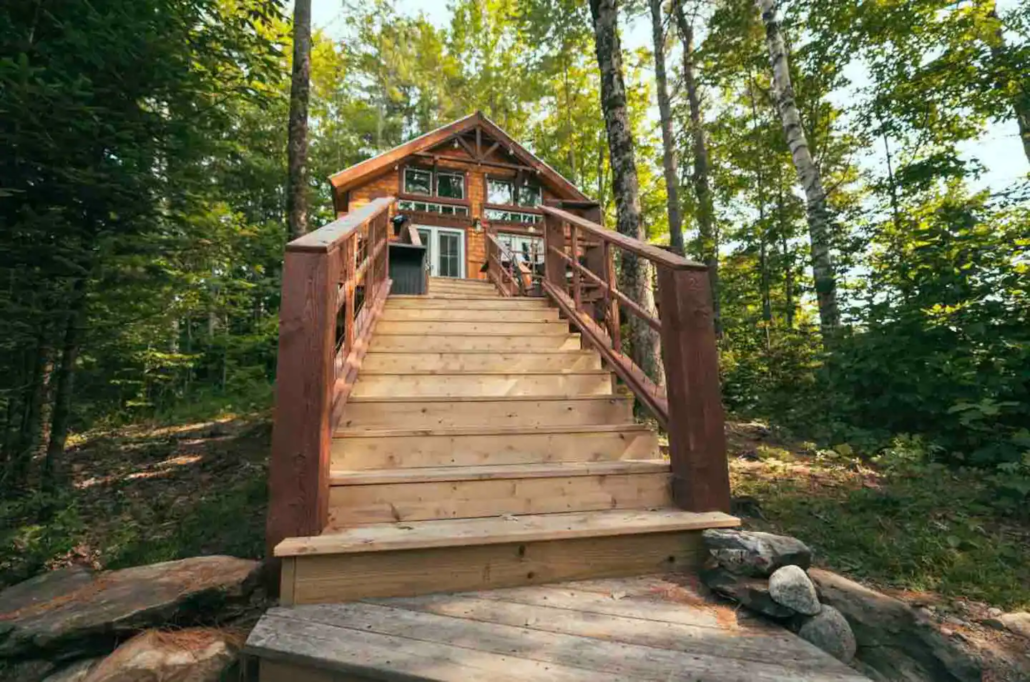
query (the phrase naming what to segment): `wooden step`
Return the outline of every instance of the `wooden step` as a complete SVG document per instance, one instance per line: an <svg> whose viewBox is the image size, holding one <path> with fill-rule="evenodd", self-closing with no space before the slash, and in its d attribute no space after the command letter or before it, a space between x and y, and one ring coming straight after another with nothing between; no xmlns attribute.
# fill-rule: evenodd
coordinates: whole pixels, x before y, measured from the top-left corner
<svg viewBox="0 0 1030 682"><path fill-rule="evenodd" d="M603 370L523 372L395 372L362 370L351 395L355 397L387 397L391 396L436 397L535 395L610 395L613 389L611 373Z"/></svg>
<svg viewBox="0 0 1030 682"><path fill-rule="evenodd" d="M657 458L659 453L657 436L650 428L640 424L615 424L499 427L488 423L479 426L462 428L357 430L339 431L334 436L331 453L331 468L357 470L445 466L460 467L490 464L530 464L554 462L593 462Z"/></svg>
<svg viewBox="0 0 1030 682"><path fill-rule="evenodd" d="M514 335L569 334L569 326L567 322L559 321L533 322L483 321L453 321L444 319L428 320L402 321L381 319L376 326L376 334L438 334L443 333L454 335L473 333L483 333Z"/></svg>
<svg viewBox="0 0 1030 682"><path fill-rule="evenodd" d="M491 310L454 308L403 308L399 309L386 307L379 320L388 321L448 321L511 322L555 322L559 320L558 310L554 308L508 309L495 309Z"/></svg>
<svg viewBox="0 0 1030 682"><path fill-rule="evenodd" d="M405 351L450 352L472 350L481 351L520 352L534 350L578 350L583 349L579 333L538 333L533 335L496 333L394 333L384 332L379 324L370 345L371 351Z"/></svg>
<svg viewBox="0 0 1030 682"><path fill-rule="evenodd" d="M330 475L331 485L342 485L419 484L446 481L475 481L543 478L651 473L667 473L671 470L669 462L661 459L642 459L596 462L559 462L524 464L494 464L460 467L447 466L398 469L394 468L374 470L332 470Z"/></svg>
<svg viewBox="0 0 1030 682"><path fill-rule="evenodd" d="M423 296L390 295L385 305L386 310L403 308L436 309L497 310L549 308L548 302L541 298L511 297L468 297L454 296L446 298Z"/></svg>
<svg viewBox="0 0 1030 682"><path fill-rule="evenodd" d="M488 290L492 292L497 292L496 286L490 282L485 280L439 277L429 277L429 284L430 288L437 287L446 287Z"/></svg>
<svg viewBox="0 0 1030 682"><path fill-rule="evenodd" d="M507 397L423 398L388 397L384 398L349 398L337 430L342 433L358 430L390 429L402 424L409 429L440 429L484 426L503 427L558 426L608 424L627 424L633 422L633 399L629 395L612 396L529 396Z"/></svg>
<svg viewBox="0 0 1030 682"><path fill-rule="evenodd" d="M587 350L568 351L544 351L507 353L492 351L474 351L443 353L430 353L418 351L397 352L371 351L366 354L361 371L430 372L479 371L512 371L581 370L601 370L601 360L597 351Z"/></svg>
<svg viewBox="0 0 1030 682"><path fill-rule="evenodd" d="M329 529L318 537L287 539L275 548L275 555L283 558L282 589L283 603L312 603L532 585L563 580L601 578L695 569L705 560L700 534L703 529L739 526L739 520L721 513L695 514L665 507L654 510L615 510L376 524L342 530Z"/></svg>
<svg viewBox="0 0 1030 682"><path fill-rule="evenodd" d="M335 529L375 523L497 516L508 514L536 514L616 509L644 509L671 506L671 498L669 465L665 462L617 462L597 463L572 462L534 465L514 465L505 467L506 475L498 474L498 467L490 467L484 478L478 471L482 467L461 467L450 473L450 480L421 480L418 469L398 469L399 481L356 485L333 485L330 491L328 528ZM620 473L597 473L611 469ZM526 477L519 477L520 470L526 471Z"/></svg>

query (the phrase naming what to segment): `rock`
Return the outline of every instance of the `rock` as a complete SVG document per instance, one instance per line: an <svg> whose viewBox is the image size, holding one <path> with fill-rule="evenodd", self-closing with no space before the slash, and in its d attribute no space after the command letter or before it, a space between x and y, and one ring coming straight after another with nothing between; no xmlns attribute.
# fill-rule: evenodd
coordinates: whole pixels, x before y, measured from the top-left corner
<svg viewBox="0 0 1030 682"><path fill-rule="evenodd" d="M1014 612L1000 615L996 618L1003 626L1011 632L1026 639L1030 639L1030 613L1026 612Z"/></svg>
<svg viewBox="0 0 1030 682"><path fill-rule="evenodd" d="M219 682L227 670L236 660L239 647L238 641L217 630L206 628L194 628L175 631L146 631L124 643L92 670L81 682L137 682L143 680L150 682Z"/></svg>
<svg viewBox="0 0 1030 682"><path fill-rule="evenodd" d="M856 652L857 647L855 637L846 619L838 610L831 606L823 606L819 613L806 619L798 631L799 636L845 663L850 663Z"/></svg>
<svg viewBox="0 0 1030 682"><path fill-rule="evenodd" d="M92 669L102 660L98 658L81 659L65 667L53 674L47 677L43 682L83 682Z"/></svg>
<svg viewBox="0 0 1030 682"><path fill-rule="evenodd" d="M710 529L703 532L703 540L713 557L725 568L735 573L759 577L766 577L776 570L787 565L795 565L805 569L811 564L811 552L805 544L794 538L766 533L723 529Z"/></svg>
<svg viewBox="0 0 1030 682"><path fill-rule="evenodd" d="M962 641L944 636L930 623L918 617L915 611L903 602L870 589L829 571L811 568L807 573L817 587L824 605L833 606L844 615L851 627L857 644L856 658L864 672L871 677L899 682L922 682L929 680L944 682L981 682L981 663Z"/></svg>
<svg viewBox="0 0 1030 682"><path fill-rule="evenodd" d="M796 615L793 610L775 601L770 595L767 581L760 579L737 575L720 566L701 570L701 579L704 584L715 593L735 601L751 610L773 618L785 619Z"/></svg>
<svg viewBox="0 0 1030 682"><path fill-rule="evenodd" d="M987 609L988 616L996 618L1004 613L1002 610L996 607L991 607Z"/></svg>
<svg viewBox="0 0 1030 682"><path fill-rule="evenodd" d="M0 658L0 679L4 682L42 682L57 668L53 662L42 660L4 661Z"/></svg>
<svg viewBox="0 0 1030 682"><path fill-rule="evenodd" d="M822 610L815 587L803 569L792 564L778 569L770 576L768 589L771 598L780 604L804 615L816 615Z"/></svg>
<svg viewBox="0 0 1030 682"><path fill-rule="evenodd" d="M217 614L219 620L237 615L247 604L259 581L259 562L224 556L209 556L96 573L83 569L67 569L40 576L0 592L0 657L41 658L59 662L110 651L117 641L148 627L171 622L181 625L213 620L212 615Z"/></svg>

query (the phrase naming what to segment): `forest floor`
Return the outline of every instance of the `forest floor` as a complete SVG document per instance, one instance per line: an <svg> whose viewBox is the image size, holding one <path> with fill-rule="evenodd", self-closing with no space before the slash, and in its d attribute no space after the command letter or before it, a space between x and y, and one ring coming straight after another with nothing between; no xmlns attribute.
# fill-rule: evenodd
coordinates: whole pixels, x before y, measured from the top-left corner
<svg viewBox="0 0 1030 682"><path fill-rule="evenodd" d="M1030 519L1007 516L990 503L990 487L975 473L933 467L902 473L882 470L855 457L844 457L801 443L778 440L765 425L734 422L729 427L730 465L736 502L734 511L748 527L793 535L813 546L819 564L928 609L970 618L992 606L1010 610L1030 608ZM0 503L0 588L41 571L75 562L111 569L216 552L257 559L263 552L267 462L271 431L268 411L172 426L144 424L93 432L78 438L66 457L64 489Z"/></svg>

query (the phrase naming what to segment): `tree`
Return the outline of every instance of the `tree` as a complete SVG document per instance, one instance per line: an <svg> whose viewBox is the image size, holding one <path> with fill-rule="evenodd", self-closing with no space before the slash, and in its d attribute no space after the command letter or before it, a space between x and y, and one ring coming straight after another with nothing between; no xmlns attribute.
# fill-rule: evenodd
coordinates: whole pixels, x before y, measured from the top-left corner
<svg viewBox="0 0 1030 682"><path fill-rule="evenodd" d="M646 240L646 235L642 225L638 179L625 83L623 78L621 46L617 29L618 14L616 0L589 0L595 36L595 47L601 78L601 104L606 126L617 214L617 232L635 239ZM620 259L620 287L647 311L654 311L654 296L650 263L624 251ZM659 336L642 320L633 315L630 321L633 359L654 381L663 381Z"/></svg>
<svg viewBox="0 0 1030 682"><path fill-rule="evenodd" d="M672 118L672 108L668 91L665 58L666 41L665 36L665 23L662 10L662 0L649 0L654 50L655 74L662 135L663 153L663 166L666 190L666 197L670 234L670 245L673 251L682 255L684 250L681 209L678 188L679 181Z"/></svg>
<svg viewBox="0 0 1030 682"><path fill-rule="evenodd" d="M308 112L310 93L311 63L311 0L295 0L293 23L293 52L290 100L288 156L289 178L287 190L287 210L290 238L295 239L308 232L307 183L308 128Z"/></svg>
<svg viewBox="0 0 1030 682"><path fill-rule="evenodd" d="M840 324L840 314L837 301L836 278L830 248L831 218L819 168L812 157L791 82L787 52L782 34L775 0L756 0L766 31L766 38L776 95L776 102L786 138L807 201L807 217L811 247L811 260L820 317L824 338L828 338Z"/></svg>

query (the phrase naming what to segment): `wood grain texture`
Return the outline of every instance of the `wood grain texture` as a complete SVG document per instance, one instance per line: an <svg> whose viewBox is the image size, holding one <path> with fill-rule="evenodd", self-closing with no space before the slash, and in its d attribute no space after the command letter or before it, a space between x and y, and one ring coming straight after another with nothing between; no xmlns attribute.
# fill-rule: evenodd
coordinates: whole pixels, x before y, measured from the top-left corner
<svg viewBox="0 0 1030 682"><path fill-rule="evenodd" d="M322 554L333 554L488 545L617 536L734 527L740 524L738 519L716 512L697 514L676 509L612 511L517 516L508 518L488 518L379 524L341 530L312 537L287 539L276 548L277 555L285 557Z"/></svg>
<svg viewBox="0 0 1030 682"><path fill-rule="evenodd" d="M530 322L486 321L455 321L438 319L409 321L383 320L380 326L380 331L385 334L449 334L455 336L470 333L487 333L495 335L560 335L569 333L567 324L561 321Z"/></svg>
<svg viewBox="0 0 1030 682"><path fill-rule="evenodd" d="M519 298L507 299L492 297L479 297L463 299L459 296L448 298L443 298L428 296L396 296L392 296L387 304L387 309L416 308L420 309L469 310L533 310L549 308L546 300L542 298Z"/></svg>
<svg viewBox="0 0 1030 682"><path fill-rule="evenodd" d="M686 531L552 541L350 554L297 557L296 604L339 602L381 596L412 596L421 594L488 589L540 584L565 580L626 576L697 569L703 560L699 531Z"/></svg>
<svg viewBox="0 0 1030 682"><path fill-rule="evenodd" d="M505 427L491 426L456 429L349 431L336 433L332 447L332 468L362 470L387 469L414 467L460 467L490 464L529 464L551 462L592 462L659 457L657 436L645 425L616 424Z"/></svg>
<svg viewBox="0 0 1030 682"><path fill-rule="evenodd" d="M510 309L485 310L481 309L466 309L456 308L448 309L426 308L388 308L384 313L382 319L392 321L467 321L520 322L553 322L558 321L558 310L550 308Z"/></svg>
<svg viewBox="0 0 1030 682"><path fill-rule="evenodd" d="M593 350L572 350L568 351L540 351L516 353L471 351L463 352L370 352L364 359L362 367L363 371L424 372L485 371L493 372L502 371L601 370L600 356Z"/></svg>
<svg viewBox="0 0 1030 682"><path fill-rule="evenodd" d="M622 395L612 396L526 396L504 397L436 398L377 398L351 399L337 428L341 430L376 429L395 428L400 422L407 428L423 428L427 429L473 427L487 424L498 427L583 425L598 424L632 424L632 398Z"/></svg>
<svg viewBox="0 0 1030 682"><path fill-rule="evenodd" d="M674 473L674 496L678 505L689 511L730 511L730 489L718 364L718 353L715 341L709 280L706 271L676 271L658 268L659 300L663 316L662 345L670 412L669 419L670 454Z"/></svg>
<svg viewBox="0 0 1030 682"><path fill-rule="evenodd" d="M396 373L362 372L353 391L354 397L443 397L460 396L481 397L485 396L580 395L612 395L611 374L601 370L584 370L580 371L502 372L456 372Z"/></svg>
<svg viewBox="0 0 1030 682"><path fill-rule="evenodd" d="M386 333L381 330L372 341L371 350L382 351L398 350L407 351L446 352L472 350L492 350L502 352L517 352L531 350L574 350L581 349L580 335L567 332L526 334L468 333L457 335L445 332L432 334L422 333L410 333L402 334Z"/></svg>
<svg viewBox="0 0 1030 682"><path fill-rule="evenodd" d="M645 460L621 460L615 461L500 464L491 463L478 466L456 467L452 466L354 471L344 470L333 470L330 479L332 485L344 485L415 484L450 481L520 480L525 479L585 476L600 476L649 473L668 473L669 463L660 459Z"/></svg>

